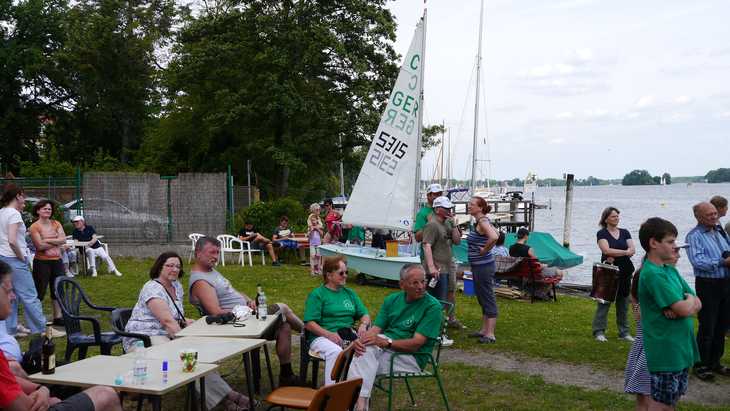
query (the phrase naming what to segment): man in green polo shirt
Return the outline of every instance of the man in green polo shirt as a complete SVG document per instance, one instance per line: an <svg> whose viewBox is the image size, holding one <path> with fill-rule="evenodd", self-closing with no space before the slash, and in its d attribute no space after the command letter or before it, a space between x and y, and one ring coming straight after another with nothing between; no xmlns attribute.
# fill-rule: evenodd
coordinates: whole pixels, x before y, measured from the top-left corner
<svg viewBox="0 0 730 411"><path fill-rule="evenodd" d="M639 278L638 292L645 350L648 368L651 378L651 394L654 404L650 405L650 409L673 410L680 397L687 391L688 371L700 358L697 343L694 337L694 322L692 318L701 308L701 302L673 265L678 257L678 248L676 244L677 229L671 222L656 217L649 219L641 225L639 233L640 242L647 254Z"/></svg>
<svg viewBox="0 0 730 411"><path fill-rule="evenodd" d="M413 229L416 241L420 243L423 241L423 230L427 224L431 221L434 215L433 203L435 199L443 195L443 189L440 184L434 183L428 187L426 196L427 202L417 213ZM455 306L456 276L456 267L450 267L448 274L447 295L446 300ZM448 328L461 329L467 328L455 317L455 309L450 315L448 321ZM420 256L422 265L427 268L427 263L425 259L425 254L422 247L420 247ZM454 227L451 219L446 221L447 232L451 233ZM454 343L444 335L445 346L448 346Z"/></svg>
<svg viewBox="0 0 730 411"><path fill-rule="evenodd" d="M353 343L356 355L351 364L347 379L362 378L363 382L356 408L359 411L367 410L369 399L376 375L388 373L393 352L418 353L431 353L440 332L442 317L441 306L436 299L426 293L425 271L420 264L407 264L400 270L400 286L402 290L386 297L373 326L366 333ZM393 361L393 372L418 372L425 364L427 359L423 356L404 355L396 357Z"/></svg>

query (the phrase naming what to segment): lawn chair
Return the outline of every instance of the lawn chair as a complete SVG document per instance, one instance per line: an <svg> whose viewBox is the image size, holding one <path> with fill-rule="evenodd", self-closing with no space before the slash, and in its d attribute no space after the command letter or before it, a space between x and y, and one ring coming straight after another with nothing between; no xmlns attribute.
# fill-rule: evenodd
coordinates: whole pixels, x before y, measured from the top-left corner
<svg viewBox="0 0 730 411"><path fill-rule="evenodd" d="M225 258L226 252L231 253L235 253L239 254L239 262L243 267L244 263L244 254L243 243L241 240L234 236L226 234L216 236L217 240L221 243L221 256L220 261L224 267L225 265Z"/></svg>
<svg viewBox="0 0 730 411"><path fill-rule="evenodd" d="M392 410L393 382L397 379L404 379L412 406L416 405L411 388L409 383L409 379L424 378L431 378L435 379L443 400L446 410L450 411L450 407L442 381L439 372L439 364L441 348L441 338L438 338L436 346L436 357L431 353L408 353L394 352L390 360L389 373L386 375L377 375L374 387L382 390L386 392L388 396L388 410ZM427 362L420 372L394 372L393 367L395 358L406 355L419 356L427 359ZM442 322L440 337L445 334L447 319L453 312L454 308L454 304L444 301L439 301L446 309L446 315ZM387 380L387 388L383 385L383 380Z"/></svg>
<svg viewBox="0 0 730 411"><path fill-rule="evenodd" d="M188 235L188 237L191 241L191 249L189 255L189 262L191 262L195 252L195 248L197 241L201 238L206 236L203 234L196 233L192 233Z"/></svg>
<svg viewBox="0 0 730 411"><path fill-rule="evenodd" d="M300 382L305 383L309 364L311 363L312 369L312 374L311 387L316 389L318 380L318 373L320 361L324 361L324 358L317 352L310 349L310 345L308 339L312 333L305 329L301 334L300 341Z"/></svg>
<svg viewBox="0 0 730 411"><path fill-rule="evenodd" d="M134 333L125 331L126 325L133 311L133 308L115 308L111 314L111 322L113 331L121 337L127 337L142 340L145 347L151 347L151 340L149 336L144 334Z"/></svg>
<svg viewBox="0 0 730 411"><path fill-rule="evenodd" d="M79 284L73 279L66 277L58 277L54 285L63 316L66 330L67 344L65 354L65 362L69 363L74 350L78 349L78 360L85 359L89 346L99 346L102 355L111 355L111 350L114 345L121 343L121 337L114 332L102 332L98 320L89 316L81 316L80 311L82 301L90 308L101 311L112 312L115 308L94 305L88 298ZM93 335L82 334L81 321L89 321L93 328Z"/></svg>
<svg viewBox="0 0 730 411"><path fill-rule="evenodd" d="M252 247L252 246L251 242L241 240L241 241L243 248L242 252L246 254L248 254L248 258L249 264L252 268L253 265L252 260L252 254L255 253L260 253L261 255L262 261L262 265L265 265L265 258L264 251L265 250Z"/></svg>
<svg viewBox="0 0 730 411"><path fill-rule="evenodd" d="M336 383L327 387L323 387L318 390L314 388L289 386L277 388L268 395L265 401L271 404L269 409L276 407L286 408L316 410L325 409L340 410L353 409L359 393L362 379L356 379L350 381L360 381L357 391L353 398L353 402L347 406L348 403L341 403L339 409L327 401L324 408L317 408L322 404L317 401L318 394L324 390L328 392L332 395L331 391L326 390L336 386L346 379L352 359L354 355L354 350L351 346L340 352L331 373L331 377ZM314 404L315 408L311 408Z"/></svg>

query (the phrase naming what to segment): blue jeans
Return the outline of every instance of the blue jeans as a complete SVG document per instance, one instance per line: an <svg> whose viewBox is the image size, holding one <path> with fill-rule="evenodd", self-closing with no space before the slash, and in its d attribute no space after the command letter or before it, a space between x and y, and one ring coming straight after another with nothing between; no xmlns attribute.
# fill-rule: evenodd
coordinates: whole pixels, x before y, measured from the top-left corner
<svg viewBox="0 0 730 411"><path fill-rule="evenodd" d="M8 264L12 269L12 282L16 299L11 302L11 312L6 321L6 329L9 334L15 335L18 321L18 303L22 304L24 308L24 314L27 325L33 334L40 333L44 331L46 320L43 312L42 305L37 295L34 281L27 262L22 261L15 257L8 257L0 256L0 260Z"/></svg>
<svg viewBox="0 0 730 411"><path fill-rule="evenodd" d="M438 300L443 301L447 300L448 287L449 273L440 273L439 276L438 281L435 287L433 288L427 286L428 293Z"/></svg>

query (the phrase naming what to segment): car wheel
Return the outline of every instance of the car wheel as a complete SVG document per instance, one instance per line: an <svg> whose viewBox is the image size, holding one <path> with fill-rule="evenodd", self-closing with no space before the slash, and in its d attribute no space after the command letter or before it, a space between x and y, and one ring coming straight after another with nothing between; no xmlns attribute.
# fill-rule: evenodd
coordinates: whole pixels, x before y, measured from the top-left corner
<svg viewBox="0 0 730 411"><path fill-rule="evenodd" d="M161 228L160 224L152 222L147 222L143 227L143 232L142 230L143 237L147 240L160 240L164 238L164 233Z"/></svg>

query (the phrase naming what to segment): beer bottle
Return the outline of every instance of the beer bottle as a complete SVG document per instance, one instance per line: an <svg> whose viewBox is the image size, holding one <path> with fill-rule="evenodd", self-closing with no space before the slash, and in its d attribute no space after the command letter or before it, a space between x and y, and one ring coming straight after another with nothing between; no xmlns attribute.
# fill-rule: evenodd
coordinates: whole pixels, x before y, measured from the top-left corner
<svg viewBox="0 0 730 411"><path fill-rule="evenodd" d="M55 373L55 344L52 339L52 330L51 326L47 326L45 334L43 337L42 350L41 360L42 372L44 374L51 374Z"/></svg>

